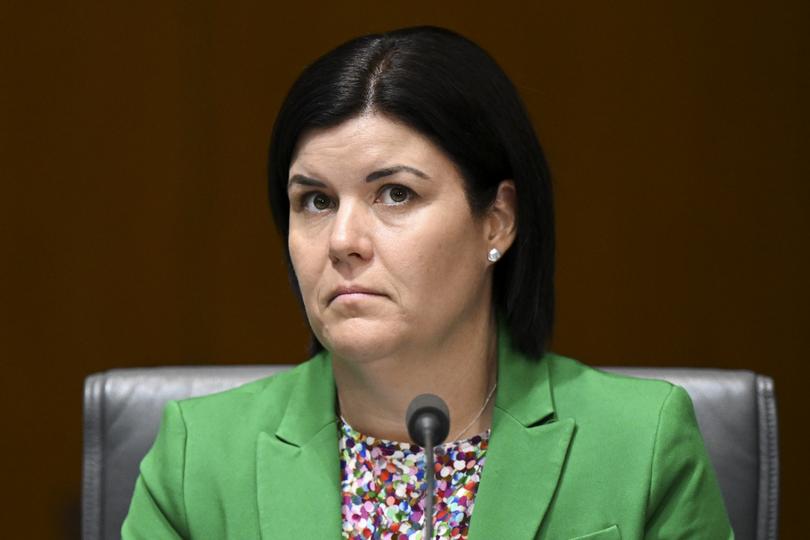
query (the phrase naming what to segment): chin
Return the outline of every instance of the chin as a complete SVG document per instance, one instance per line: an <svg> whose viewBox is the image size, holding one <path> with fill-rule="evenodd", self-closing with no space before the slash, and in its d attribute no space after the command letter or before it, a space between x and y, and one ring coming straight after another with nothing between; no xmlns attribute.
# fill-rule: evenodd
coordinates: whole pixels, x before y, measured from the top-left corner
<svg viewBox="0 0 810 540"><path fill-rule="evenodd" d="M396 324L387 321L359 318L350 318L323 325L316 334L322 344L336 356L355 362L368 362L381 358L391 356L405 341L403 334Z"/></svg>

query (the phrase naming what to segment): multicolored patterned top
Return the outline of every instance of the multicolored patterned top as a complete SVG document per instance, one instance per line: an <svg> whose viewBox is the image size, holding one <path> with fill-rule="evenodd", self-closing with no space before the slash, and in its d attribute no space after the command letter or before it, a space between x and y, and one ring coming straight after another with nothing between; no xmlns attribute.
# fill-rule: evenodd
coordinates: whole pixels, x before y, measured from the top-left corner
<svg viewBox="0 0 810 540"><path fill-rule="evenodd" d="M426 485L424 471L424 451L417 445L372 438L355 431L344 419L340 423L341 436L339 441L342 475L342 499L343 537L352 540L378 539L385 540L423 540L424 509L421 495ZM434 539L466 540L476 492L482 473L489 441L489 431L471 438L446 444L436 448L435 457L436 491L434 529Z"/></svg>

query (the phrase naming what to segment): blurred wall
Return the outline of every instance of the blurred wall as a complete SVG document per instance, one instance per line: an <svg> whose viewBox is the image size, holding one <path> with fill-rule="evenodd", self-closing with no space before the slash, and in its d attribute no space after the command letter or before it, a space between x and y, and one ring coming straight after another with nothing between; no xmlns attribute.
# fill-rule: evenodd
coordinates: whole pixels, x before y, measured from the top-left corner
<svg viewBox="0 0 810 540"><path fill-rule="evenodd" d="M3 453L6 537L76 538L80 483L82 379L89 373L123 366L295 362L305 358L306 329L290 293L266 202L264 163L270 127L285 91L305 64L345 39L363 33L425 23L448 26L478 41L499 60L521 90L547 152L556 180L559 232L557 351L596 364L712 366L755 370L775 377L782 425L783 490L782 527L788 538L803 530L799 491L808 481L801 442L808 354L808 212L810 208L808 74L810 4L804 1L564 2L499 2L477 7L469 2L329 3L211 2L98 3L89 1L34 3L6 0L0 8L0 350L4 364L0 391L5 417Z"/></svg>

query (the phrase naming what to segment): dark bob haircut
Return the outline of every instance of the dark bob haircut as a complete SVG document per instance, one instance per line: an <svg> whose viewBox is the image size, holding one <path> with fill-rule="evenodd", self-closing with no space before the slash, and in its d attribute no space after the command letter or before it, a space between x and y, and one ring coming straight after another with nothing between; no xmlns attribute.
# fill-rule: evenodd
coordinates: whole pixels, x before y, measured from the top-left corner
<svg viewBox="0 0 810 540"><path fill-rule="evenodd" d="M328 128L365 113L380 113L408 126L432 140L455 163L465 181L467 198L473 215L482 215L493 201L501 180L513 179L517 194L517 233L515 243L494 267L493 302L505 322L516 347L527 356L541 357L551 336L554 308L554 226L552 192L547 164L531 123L514 86L494 60L475 43L449 30L433 27L414 27L356 38L325 54L304 70L290 90L280 110L274 126L269 153L269 196L275 222L283 238L292 285L300 301L302 297L292 268L286 240L289 230L289 201L287 195L289 168L300 137L310 130ZM323 348L313 337L313 353Z"/></svg>

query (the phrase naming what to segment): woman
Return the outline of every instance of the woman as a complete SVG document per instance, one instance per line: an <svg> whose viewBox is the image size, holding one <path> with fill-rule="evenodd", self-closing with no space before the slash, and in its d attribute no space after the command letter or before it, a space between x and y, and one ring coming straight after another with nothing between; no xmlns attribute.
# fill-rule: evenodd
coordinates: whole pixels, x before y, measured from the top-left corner
<svg viewBox="0 0 810 540"><path fill-rule="evenodd" d="M435 393L447 401L452 422L448 442L437 450L435 538L508 539L728 538L733 536L686 392L667 383L608 375L545 351L553 315L553 221L549 175L535 134L513 86L491 58L475 44L447 30L423 27L358 38L332 51L307 68L290 91L276 121L270 152L270 196L276 223L286 240L292 280L312 329L316 356L291 371L225 393L169 404L155 445L143 462L123 538L420 538L424 522L422 449L410 443L404 420L407 404L419 393Z"/></svg>

